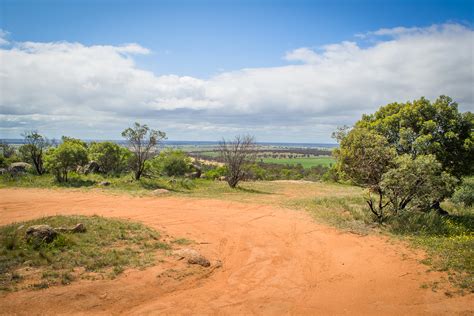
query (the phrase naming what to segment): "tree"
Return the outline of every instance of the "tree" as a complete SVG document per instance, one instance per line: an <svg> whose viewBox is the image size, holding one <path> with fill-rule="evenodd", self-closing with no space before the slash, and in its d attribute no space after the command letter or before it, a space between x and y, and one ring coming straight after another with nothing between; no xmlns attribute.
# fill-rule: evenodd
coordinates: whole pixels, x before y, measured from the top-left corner
<svg viewBox="0 0 474 316"><path fill-rule="evenodd" d="M135 179L139 180L145 169L145 162L153 156L156 146L166 139L166 134L162 131L150 129L147 125L141 125L136 122L132 128L125 129L122 133L122 137L126 138L130 146L133 153L132 167L134 172Z"/></svg>
<svg viewBox="0 0 474 316"><path fill-rule="evenodd" d="M245 165L255 162L256 156L256 144L253 136L245 135L247 136L236 136L232 142L227 142L224 138L219 145L219 152L222 160L227 168L227 182L231 188L235 188L240 181L244 179L245 175Z"/></svg>
<svg viewBox="0 0 474 316"><path fill-rule="evenodd" d="M150 165L152 170L157 172L162 175L169 176L183 176L190 171L192 160L183 151L179 150L168 149L163 151L157 156L150 160Z"/></svg>
<svg viewBox="0 0 474 316"><path fill-rule="evenodd" d="M355 125L354 129L347 133L345 128L333 134L340 142L340 149L335 151L338 162L337 167L340 175L349 179L356 184L370 188L367 203L380 222L383 220L383 208L390 204L395 213L408 208L422 210L433 209L442 214L448 214L440 206L441 201L452 194L455 181L452 176L459 177L471 174L474 170L474 117L471 112L459 113L456 103L446 96L441 96L433 104L424 98L406 103L393 103L381 108L373 114L365 115ZM378 194L378 203L374 203L370 196L371 191Z"/></svg>
<svg viewBox="0 0 474 316"><path fill-rule="evenodd" d="M354 184L368 189L368 196L366 200L370 210L380 223L385 219L384 209L389 204L384 199L382 188L380 184L383 174L389 170L393 164L393 160L396 155L395 150L390 147L386 138L364 128L354 128L340 139L340 148L335 150L334 154L337 159L337 163L335 167L341 177L349 180Z"/></svg>
<svg viewBox="0 0 474 316"><path fill-rule="evenodd" d="M45 171L43 164L43 155L46 148L50 146L49 142L46 138L41 135L36 131L31 131L23 133L25 144L18 149L20 153L28 162L32 162L35 167L37 174L42 175Z"/></svg>
<svg viewBox="0 0 474 316"><path fill-rule="evenodd" d="M406 103L393 103L382 107L373 114L364 116L354 126L368 129L385 137L390 145L394 147L399 155L409 154L414 158L419 155L434 155L441 164L444 170L459 178L464 175L468 175L474 173L474 116L471 112L459 113L458 104L446 96L441 96L433 103L424 98Z"/></svg>
<svg viewBox="0 0 474 316"><path fill-rule="evenodd" d="M408 154L403 154L395 159L394 167L383 174L380 186L382 190L389 200L393 211L396 214L406 210L429 211L434 204L452 195L457 179L443 170L441 163L437 161L435 155L419 155L414 159Z"/></svg>
<svg viewBox="0 0 474 316"><path fill-rule="evenodd" d="M63 137L63 142L56 148L51 148L46 152L45 159L45 167L54 174L58 182L68 182L68 172L75 170L78 166L86 164L88 161L87 149L84 143L78 140Z"/></svg>
<svg viewBox="0 0 474 316"><path fill-rule="evenodd" d="M113 173L119 173L126 169L129 160L132 154L127 148L122 147L115 143L111 142L92 142L89 147L89 159L98 163L100 172L108 174Z"/></svg>

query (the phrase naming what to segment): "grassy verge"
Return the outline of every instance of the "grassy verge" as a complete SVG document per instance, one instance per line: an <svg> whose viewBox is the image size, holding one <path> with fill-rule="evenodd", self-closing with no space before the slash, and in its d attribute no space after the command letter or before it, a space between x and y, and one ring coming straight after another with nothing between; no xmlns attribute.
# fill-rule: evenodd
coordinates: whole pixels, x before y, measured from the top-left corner
<svg viewBox="0 0 474 316"><path fill-rule="evenodd" d="M24 288L43 288L59 284L68 284L76 279L113 278L127 268L143 268L154 264L157 252L164 252L171 248L169 244L160 241L160 234L156 231L141 224L115 219L109 219L97 216L88 217L84 216L54 216L0 227L0 290L7 291L16 290ZM52 243L32 244L24 238L26 229L31 225L45 224L55 227L70 227L82 222L88 230L84 233L60 233Z"/></svg>
<svg viewBox="0 0 474 316"><path fill-rule="evenodd" d="M139 181L135 181L131 174L115 177L96 174L83 175L81 174L71 173L68 178L67 182L58 183L52 175L48 174L40 176L32 174L28 174L17 176L13 176L6 174L0 176L0 188L13 187L38 188L74 188L87 190L99 188L107 190L126 192L136 195L146 194L157 189L165 189L176 192L183 191L188 191L194 187L193 181L188 179L178 179L161 177L161 178L143 178ZM107 186L102 185L103 182L108 182Z"/></svg>

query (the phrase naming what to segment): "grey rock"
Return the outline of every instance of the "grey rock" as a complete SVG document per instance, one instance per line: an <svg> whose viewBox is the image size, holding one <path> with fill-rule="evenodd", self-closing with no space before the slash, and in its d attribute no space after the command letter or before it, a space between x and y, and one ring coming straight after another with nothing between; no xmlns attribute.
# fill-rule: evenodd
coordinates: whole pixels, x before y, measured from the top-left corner
<svg viewBox="0 0 474 316"><path fill-rule="evenodd" d="M193 249L187 248L182 248L184 249L179 249L172 252L172 254L177 256L181 259L186 259L189 264L196 264L200 265L204 267L209 267L210 263L208 259L201 255L200 253Z"/></svg>
<svg viewBox="0 0 474 316"><path fill-rule="evenodd" d="M28 241L43 242L49 243L53 241L57 236L58 234L55 229L48 225L33 225L35 226L30 226L26 231L26 237Z"/></svg>
<svg viewBox="0 0 474 316"><path fill-rule="evenodd" d="M98 163L94 161L92 161L90 162L84 166L83 171L83 173L87 175L87 174L92 173L97 173L100 171L100 167Z"/></svg>
<svg viewBox="0 0 474 316"><path fill-rule="evenodd" d="M16 162L9 165L8 171L15 174L18 173L25 173L32 167L31 164L24 162Z"/></svg>

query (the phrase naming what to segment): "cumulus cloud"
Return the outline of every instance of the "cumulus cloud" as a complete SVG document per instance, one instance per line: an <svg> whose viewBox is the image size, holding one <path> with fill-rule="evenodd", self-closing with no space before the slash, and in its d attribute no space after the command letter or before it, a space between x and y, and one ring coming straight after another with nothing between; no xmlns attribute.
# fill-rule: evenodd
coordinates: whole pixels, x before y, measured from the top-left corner
<svg viewBox="0 0 474 316"><path fill-rule="evenodd" d="M86 46L79 43L60 42L48 43L21 42L12 44L10 48L0 48L0 109L2 134L12 135L21 133L26 126L66 132L89 136L84 130L91 131L91 135L107 135L110 139L134 120L145 121L169 132L171 138L196 139L215 139L239 132L255 133L259 139L270 140L330 141L329 134L337 125L353 123L363 113L371 112L380 106L390 102L411 100L423 96L433 99L442 94L449 95L459 102L464 110L474 108L474 64L473 60L474 30L457 24L446 24L420 28L404 28L382 29L364 34L364 37L380 38L370 46L363 46L356 42L341 42L314 49L303 47L287 52L283 57L289 63L278 67L252 68L222 73L208 79L172 75L160 76L139 68L134 61L135 55L151 53L147 49L135 43L121 46Z"/></svg>

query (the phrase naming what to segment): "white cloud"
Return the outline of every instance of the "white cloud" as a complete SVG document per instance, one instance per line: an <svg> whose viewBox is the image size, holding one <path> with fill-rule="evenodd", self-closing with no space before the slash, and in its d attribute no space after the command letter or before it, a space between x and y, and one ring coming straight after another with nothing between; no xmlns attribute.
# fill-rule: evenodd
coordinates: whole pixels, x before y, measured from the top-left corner
<svg viewBox="0 0 474 316"><path fill-rule="evenodd" d="M148 121L169 132L171 137L218 139L223 135L239 130L256 133L258 137L279 139L313 141L330 141L330 131L337 125L353 123L363 113L371 112L389 102L410 100L424 96L432 99L443 93L449 95L459 102L464 110L474 108L474 51L474 33L472 29L456 24L447 24L421 28L404 28L382 29L363 35L382 38L369 47L364 47L355 42L343 42L324 46L316 50L304 47L286 53L284 57L287 61L299 63L269 68L254 68L222 73L207 80L183 76L157 76L136 66L134 56L138 54L148 54L149 50L137 44L118 46L85 46L79 43L60 42L50 43L21 42L0 50L0 112L2 116L0 130L11 136L28 124L48 129L64 128L66 132L73 133L72 127L77 129L76 133L85 135L81 129L89 128L105 135L119 135L119 130L137 119Z"/></svg>
<svg viewBox="0 0 474 316"><path fill-rule="evenodd" d="M6 39L9 34L10 33L1 29L0 30L0 46L7 45L9 44L9 41Z"/></svg>

